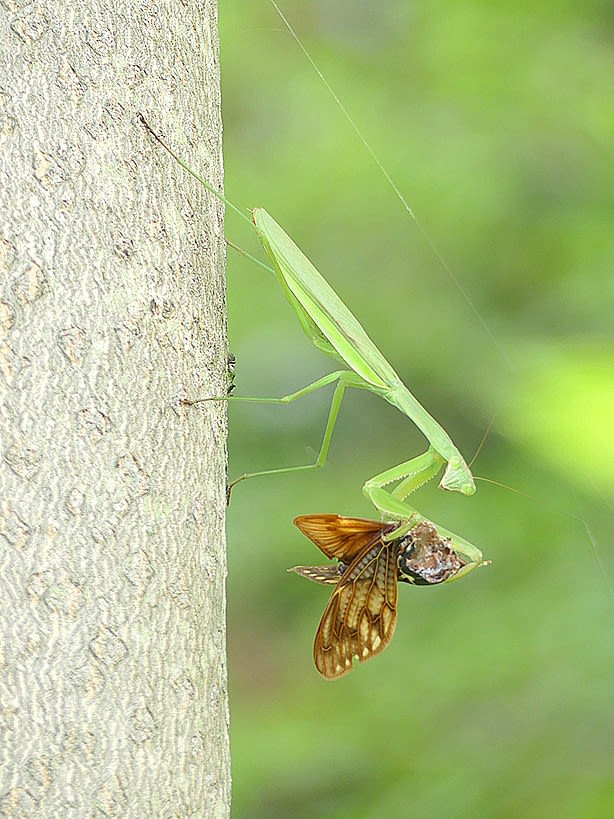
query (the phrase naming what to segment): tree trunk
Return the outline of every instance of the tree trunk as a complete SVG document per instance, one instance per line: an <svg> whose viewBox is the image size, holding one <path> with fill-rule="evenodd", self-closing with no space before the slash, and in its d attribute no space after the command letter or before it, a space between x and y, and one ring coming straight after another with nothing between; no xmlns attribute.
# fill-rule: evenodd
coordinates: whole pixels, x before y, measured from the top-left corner
<svg viewBox="0 0 614 819"><path fill-rule="evenodd" d="M192 182L147 135L136 116L141 111L156 124L165 117L167 135L184 159L218 185L222 177L216 8L214 1L141 3L134 0L27 3L5 0L0 3L0 587L2 643L0 649L0 815L16 817L225 817L229 810L229 753L224 617L225 408L209 403L199 412L180 406L178 396L217 394L226 390L226 353L221 205Z"/></svg>

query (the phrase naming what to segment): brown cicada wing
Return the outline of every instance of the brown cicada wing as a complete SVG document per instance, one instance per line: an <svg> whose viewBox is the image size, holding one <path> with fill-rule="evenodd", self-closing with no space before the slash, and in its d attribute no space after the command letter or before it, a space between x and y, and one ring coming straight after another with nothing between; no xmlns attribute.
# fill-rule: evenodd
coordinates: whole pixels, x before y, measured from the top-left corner
<svg viewBox="0 0 614 819"><path fill-rule="evenodd" d="M364 662L382 651L389 643L393 635L396 623L397 589L397 569L394 545L378 540L359 553L340 579L325 609L316 633L314 645L314 662L320 674L327 679L339 678L351 670L353 657L358 657L360 662Z"/></svg>
<svg viewBox="0 0 614 819"><path fill-rule="evenodd" d="M374 540L380 538L382 534L393 529L396 524L388 524L376 521L344 517L333 514L317 514L315 515L303 515L294 519L294 523L300 531L310 539L327 557L339 559L348 564L370 543Z"/></svg>
<svg viewBox="0 0 614 819"><path fill-rule="evenodd" d="M346 567L344 563L340 562L341 563L329 564L322 566L298 566L290 568L286 571L295 573L313 582L329 585L331 584L336 585L338 582Z"/></svg>

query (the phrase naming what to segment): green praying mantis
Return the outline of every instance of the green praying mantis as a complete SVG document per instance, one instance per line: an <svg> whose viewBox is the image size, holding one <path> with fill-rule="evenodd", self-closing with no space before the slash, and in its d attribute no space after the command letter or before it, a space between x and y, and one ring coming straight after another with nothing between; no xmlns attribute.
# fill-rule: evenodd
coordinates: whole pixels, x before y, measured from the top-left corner
<svg viewBox="0 0 614 819"><path fill-rule="evenodd" d="M213 400L287 404L333 383L335 387L320 449L314 463L245 473L230 483L229 488L248 478L318 469L324 465L345 390L351 388L368 390L384 399L412 420L430 442L427 451L378 474L363 483L363 492L385 519L399 522L398 526L384 536L385 541L395 540L426 519L405 500L409 495L443 470L439 487L471 496L475 491L474 479L463 457L446 432L412 394L348 308L296 244L266 210L256 207L252 212L252 219L182 161L140 115L140 120L154 139L168 151L178 164L215 196L253 226L272 267L250 257L275 275L304 332L316 348L340 362L346 368L333 371L291 394L276 398L225 395L183 401L188 405ZM463 538L435 523L442 537L449 538L464 564L461 570L444 582L455 580L485 563L481 551Z"/></svg>

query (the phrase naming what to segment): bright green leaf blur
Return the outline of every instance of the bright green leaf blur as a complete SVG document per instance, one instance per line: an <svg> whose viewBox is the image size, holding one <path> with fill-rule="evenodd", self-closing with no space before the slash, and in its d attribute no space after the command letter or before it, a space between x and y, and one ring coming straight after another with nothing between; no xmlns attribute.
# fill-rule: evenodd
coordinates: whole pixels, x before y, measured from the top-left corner
<svg viewBox="0 0 614 819"><path fill-rule="evenodd" d="M409 386L470 460L494 415L494 423L474 468L474 473L515 488L525 495L480 482L474 498L455 497L428 485L411 498L416 507L477 544L494 564L447 588L400 588L398 629L389 649L339 682L322 682L312 665L310 646L329 591L284 572L291 564L319 562L318 552L290 524L296 514L320 512L373 516L359 488L367 477L425 450L424 439L407 419L373 395L351 392L342 408L327 467L319 473L265 478L237 486L229 511L229 640L236 819L368 819L417 817L586 818L614 816L614 433L614 96L614 6L602 1L526 4L508 2L284 0L283 9L415 211L424 232L408 217L266 0L242 0L220 6L227 194L240 206L263 206L278 220L340 294ZM338 366L310 348L273 278L229 250L230 348L236 356L236 394L281 396ZM320 442L330 396L322 393L288 407L231 406L231 473L312 461ZM229 212L226 236L251 252L259 252L253 235Z"/></svg>

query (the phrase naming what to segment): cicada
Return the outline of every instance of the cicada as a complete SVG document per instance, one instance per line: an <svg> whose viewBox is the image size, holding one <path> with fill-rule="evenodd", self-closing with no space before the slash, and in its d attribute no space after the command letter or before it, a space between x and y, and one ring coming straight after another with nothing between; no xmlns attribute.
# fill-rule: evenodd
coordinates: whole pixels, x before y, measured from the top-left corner
<svg viewBox="0 0 614 819"><path fill-rule="evenodd" d="M289 570L317 583L334 584L335 588L322 616L315 637L313 652L316 668L323 677L330 680L340 678L351 670L354 656L362 663L381 652L389 643L395 630L397 615L397 585L399 581L417 585L436 585L456 579L484 562L472 560L453 547L452 539L441 534L433 523L423 520L412 526L325 514L299 516L293 522L326 556L339 562L322 566L297 566Z"/></svg>

